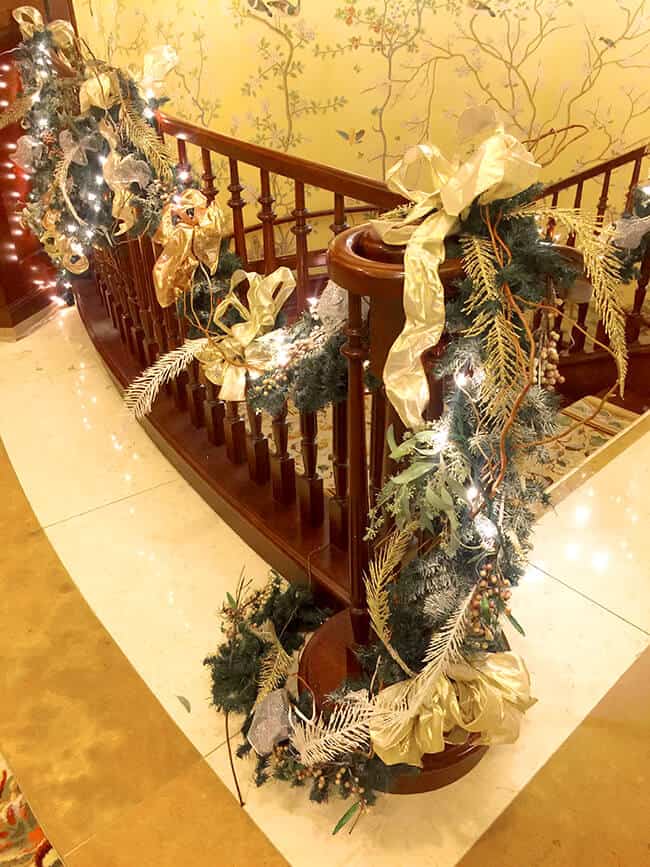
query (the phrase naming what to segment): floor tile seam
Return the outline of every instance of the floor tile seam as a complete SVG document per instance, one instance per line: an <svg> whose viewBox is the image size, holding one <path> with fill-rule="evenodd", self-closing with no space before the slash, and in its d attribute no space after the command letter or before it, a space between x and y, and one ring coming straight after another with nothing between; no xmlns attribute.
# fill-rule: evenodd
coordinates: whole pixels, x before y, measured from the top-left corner
<svg viewBox="0 0 650 867"><path fill-rule="evenodd" d="M562 586L616 618L639 631L650 638L650 630L646 629L606 606L601 602L582 591L561 578L530 560L529 564L549 578L555 581Z"/></svg>
<svg viewBox="0 0 650 867"><path fill-rule="evenodd" d="M170 479L147 487L115 499L90 508L81 512L73 514L52 522L45 524L41 524L41 529L46 530L56 527L68 522L102 510L117 504L122 503L163 487L172 484L177 483L178 479Z"/></svg>

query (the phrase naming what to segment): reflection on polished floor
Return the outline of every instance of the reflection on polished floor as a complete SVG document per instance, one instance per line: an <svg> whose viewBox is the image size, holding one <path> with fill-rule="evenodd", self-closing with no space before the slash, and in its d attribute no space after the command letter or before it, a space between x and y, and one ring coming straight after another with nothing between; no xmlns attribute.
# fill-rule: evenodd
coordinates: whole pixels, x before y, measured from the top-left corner
<svg viewBox="0 0 650 867"><path fill-rule="evenodd" d="M170 814L182 802L183 820L203 835L224 786L232 787L221 719L209 705L209 681L201 662L219 640L217 610L243 567L254 580L263 581L267 566L200 498L157 451L141 428L126 416L120 398L89 341L74 309L67 309L23 341L0 346L1 439L35 516L22 538L14 526L13 589L3 569L3 600L31 591L42 601L36 613L39 634L52 630L48 665L61 702L52 706L66 721L65 701L75 706L75 726L52 738L45 721L31 724L28 687L0 728L0 745L20 778L22 761L12 754L52 749L63 763L38 777L25 764L23 785L45 829L68 866L251 863L310 865L452 865L458 862L509 865L650 864L650 851L625 806L612 803L602 828L618 827L621 839L608 836L611 852L571 848L566 838L571 821L538 827L532 836L529 810L541 817L564 812L556 797L578 783L582 759L612 745L605 739L617 730L635 762L620 762L635 778L618 777L620 784L646 791L647 738L638 737L650 720L647 695L641 720L635 702L647 681L647 655L634 664L650 642L649 540L650 416L645 415L575 471L555 491L556 508L540 518L531 565L518 594L518 613L528 637L512 636L513 647L526 657L538 702L526 717L520 740L513 746L492 749L472 773L446 790L416 796L383 798L351 835L329 836L341 805L309 806L300 794L272 785L256 790L246 764L240 764L248 835L260 829L258 854L239 852L240 861L210 861L200 846L184 859L169 860L169 851L133 860L138 835L163 852ZM118 763L122 786L100 798L86 791L94 810L83 809L77 786L84 786ZM57 668L57 653L98 659L95 677L74 682L75 668ZM103 702L113 712L94 719L84 699L104 682ZM34 615L29 598L10 613L16 628ZM15 661L32 646L25 633L10 636ZM582 723L620 677L627 701L608 698ZM13 673L12 686L28 682L19 666ZM527 834L537 855L516 846ZM559 760L572 779L552 770ZM577 797L570 815L581 816ZM119 817L128 808L128 827ZM64 788L55 777L67 773ZM82 751L85 777L77 763Z"/></svg>

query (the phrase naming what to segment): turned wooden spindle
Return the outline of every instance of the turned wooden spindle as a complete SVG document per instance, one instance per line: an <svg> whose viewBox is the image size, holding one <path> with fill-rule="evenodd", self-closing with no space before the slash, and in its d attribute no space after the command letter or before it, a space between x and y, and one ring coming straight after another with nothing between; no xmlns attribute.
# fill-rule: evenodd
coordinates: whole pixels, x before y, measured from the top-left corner
<svg viewBox="0 0 650 867"><path fill-rule="evenodd" d="M307 304L306 300L309 294L308 236L312 232L312 228L307 221L308 212L305 199L305 185L300 182L295 182L295 208L292 215L295 219L295 223L292 229L296 239L296 290L297 312L300 313L306 310Z"/></svg>
<svg viewBox="0 0 650 867"><path fill-rule="evenodd" d="M275 245L274 225L276 217L273 207L275 199L271 192L270 175L266 169L260 169L261 194L258 200L262 207L257 216L262 224L262 229L264 260L264 270L267 275L277 267L277 261Z"/></svg>
<svg viewBox="0 0 650 867"><path fill-rule="evenodd" d="M139 240L134 238L127 243L129 260L134 281L139 312L143 330L143 348L147 365L153 364L157 358L159 349L154 330L153 318L147 286L147 276Z"/></svg>
<svg viewBox="0 0 650 867"><path fill-rule="evenodd" d="M227 455L230 462L237 465L243 463L247 460L246 443L246 432L244 419L240 413L240 406L239 402L233 401L227 401L224 422L224 429Z"/></svg>
<svg viewBox="0 0 650 867"><path fill-rule="evenodd" d="M602 222L608 203L608 198L611 179L611 170L609 170L604 173L601 189L601 191L597 207L597 216Z"/></svg>
<svg viewBox="0 0 650 867"><path fill-rule="evenodd" d="M245 230L243 216L243 211L245 204L241 194L244 188L240 182L238 165L237 160L230 158L229 161L230 183L228 186L231 196L227 203L231 209L232 213L233 229L235 252L241 260L244 268L248 267L248 262Z"/></svg>
<svg viewBox="0 0 650 867"><path fill-rule="evenodd" d="M192 181L191 172L191 166L188 160L186 141L182 138L178 137L176 140L177 144L178 163L177 164L177 179L180 185L186 188L190 186Z"/></svg>
<svg viewBox="0 0 650 867"><path fill-rule="evenodd" d="M286 402L282 409L272 418L272 429L275 452L271 457L272 490L274 499L282 503L290 503L294 501L296 493L295 470L295 462L288 452L288 445L289 425L287 419L288 412Z"/></svg>
<svg viewBox="0 0 650 867"><path fill-rule="evenodd" d="M136 277L131 266L128 243L119 243L115 248L118 262L124 276L123 284L126 294L128 314L124 317L124 321L128 344L132 355L140 361L143 366L148 365L144 349L144 332L136 290Z"/></svg>
<svg viewBox="0 0 650 867"><path fill-rule="evenodd" d="M318 526L322 523L324 516L324 497L323 480L318 473L318 425L317 412L300 413L301 450L304 468L304 474L298 477L298 493L302 520L310 525Z"/></svg>
<svg viewBox="0 0 650 867"><path fill-rule="evenodd" d="M146 279L146 285L149 301L149 305L152 321L154 337L158 350L158 355L167 351L167 339L165 330L163 309L160 306L157 299L152 273L156 258L152 240L147 236L140 237L140 248Z"/></svg>
<svg viewBox="0 0 650 867"><path fill-rule="evenodd" d="M219 399L218 393L220 389L210 381L204 380L205 388L204 415L208 440L212 444L216 446L222 445L226 442L224 421L225 421L226 410L225 403Z"/></svg>
<svg viewBox="0 0 650 867"><path fill-rule="evenodd" d="M635 159L627 192L626 197L624 212L625 215L631 215L633 212L635 191L639 183L644 157L643 153Z"/></svg>
<svg viewBox="0 0 650 867"><path fill-rule="evenodd" d="M205 148L201 148L201 157L203 169L201 190L205 196L209 204L212 203L218 192L214 185L215 176L213 171L210 151Z"/></svg>
<svg viewBox="0 0 650 867"><path fill-rule="evenodd" d="M349 228L346 218L345 203L345 196L340 193L334 193L334 220L330 227L330 228L335 235L339 234Z"/></svg>
<svg viewBox="0 0 650 867"><path fill-rule="evenodd" d="M329 501L329 516L330 538L331 543L344 551L347 547L348 540L347 525L348 508L347 497L348 462L347 435L347 402L344 400L332 406L332 464L334 484L334 494Z"/></svg>
<svg viewBox="0 0 650 867"><path fill-rule="evenodd" d="M370 462L370 501L373 505L384 483L384 465L385 443L387 424L387 403L383 385L373 391L371 399L371 411Z"/></svg>
<svg viewBox="0 0 650 867"><path fill-rule="evenodd" d="M270 466L270 456L268 438L264 435L262 427L263 417L261 411L257 411L248 403L247 412L250 430L247 442L247 453L250 478L257 484L264 485L269 481L271 471Z"/></svg>

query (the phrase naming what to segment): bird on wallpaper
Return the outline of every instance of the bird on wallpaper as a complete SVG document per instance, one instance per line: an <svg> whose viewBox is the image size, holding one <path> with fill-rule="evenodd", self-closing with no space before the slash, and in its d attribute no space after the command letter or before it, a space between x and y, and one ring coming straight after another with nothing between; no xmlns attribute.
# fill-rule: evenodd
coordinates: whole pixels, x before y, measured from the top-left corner
<svg viewBox="0 0 650 867"><path fill-rule="evenodd" d="M599 36L599 41L603 42L606 46L610 48L614 48L616 44L616 42L610 38L601 36L600 38Z"/></svg>
<svg viewBox="0 0 650 867"><path fill-rule="evenodd" d="M478 11L483 11L489 13L490 17L497 17L495 12L491 9L489 5L485 3L480 0L467 0L467 5L472 8Z"/></svg>
<svg viewBox="0 0 650 867"><path fill-rule="evenodd" d="M275 11L284 15L295 17L300 13L301 5L301 0L299 0L295 3L290 2L290 0L248 0L248 4L250 8L256 11L263 12L272 18Z"/></svg>
<svg viewBox="0 0 650 867"><path fill-rule="evenodd" d="M351 145L358 144L362 141L365 136L366 130L364 129L355 130L347 131L338 129L336 131L338 134L340 136Z"/></svg>

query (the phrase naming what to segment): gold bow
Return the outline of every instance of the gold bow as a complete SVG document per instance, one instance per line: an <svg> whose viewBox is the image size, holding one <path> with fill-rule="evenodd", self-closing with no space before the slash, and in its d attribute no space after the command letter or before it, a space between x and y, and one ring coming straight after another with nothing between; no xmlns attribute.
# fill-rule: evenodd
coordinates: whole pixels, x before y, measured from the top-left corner
<svg viewBox="0 0 650 867"><path fill-rule="evenodd" d="M59 230L58 225L61 215L59 211L49 208L44 214L41 222L45 231L40 235L39 239L45 251L55 263L59 264L69 272L77 275L85 272L89 266L89 262L79 244L64 234Z"/></svg>
<svg viewBox="0 0 650 867"><path fill-rule="evenodd" d="M472 742L479 744L513 743L518 739L522 715L537 701L530 694L530 678L523 659L513 652L484 654L468 663L453 664L438 679L431 694L399 728L385 728L371 723L371 743L379 758L387 765L403 763L422 767L422 755L441 752L447 743L465 743L471 733L480 735ZM403 683L397 683L382 690L378 697L378 707L391 707L403 687Z"/></svg>
<svg viewBox="0 0 650 867"><path fill-rule="evenodd" d="M169 45L161 45L155 47L144 55L142 72L133 67L129 67L129 72L137 84L143 97L147 99L160 96L164 79L177 64L178 56L174 48Z"/></svg>
<svg viewBox="0 0 650 867"><path fill-rule="evenodd" d="M151 180L151 170L145 161L137 159L133 153L123 157L117 151L118 139L114 130L105 119L100 122L99 127L101 133L108 142L110 150L103 166L103 175L106 183L113 193L112 215L120 224L116 235L121 235L128 231L135 225L137 218L137 211L132 205L131 183L136 183L144 190Z"/></svg>
<svg viewBox="0 0 650 867"><path fill-rule="evenodd" d="M438 148L427 145L414 146L387 174L387 185L413 202L413 206L405 217L391 219L394 215L371 222L382 240L389 245L405 245L403 306L406 320L403 330L391 347L383 372L387 395L407 428L418 429L422 424L422 415L429 397L428 384L421 361L422 353L438 343L445 324L444 289L437 270L445 257L444 239L458 229L460 216L476 198L483 204L521 192L535 182L540 168L529 151L514 137L506 133L491 109L483 107L466 111L459 120L459 131L469 138L479 136L477 145L467 161L447 160ZM406 178L414 173L424 174L424 183L420 189L410 186Z"/></svg>
<svg viewBox="0 0 650 867"><path fill-rule="evenodd" d="M45 28L44 20L39 10L31 6L22 6L13 10L12 16L17 23L23 40L32 39L37 32L42 32ZM56 48L65 53L74 46L76 37L72 24L68 21L58 19L47 24L47 29L51 32L53 43Z"/></svg>
<svg viewBox="0 0 650 867"><path fill-rule="evenodd" d="M228 401L241 401L245 399L247 370L263 371L268 359L268 352L263 346L257 348L254 340L272 329L279 313L295 287L295 277L287 267L282 267L265 277L253 272L238 271L233 274L229 293L215 310L214 321L225 332L225 336L219 339L210 338L205 346L196 355L208 380L221 386L220 399ZM238 310L244 321L229 327L220 320L232 306ZM248 308L238 299L235 289L247 279L249 286L247 296Z"/></svg>
<svg viewBox="0 0 650 867"><path fill-rule="evenodd" d="M93 106L107 110L119 99L120 93L119 79L116 70L101 71L94 69L90 64L86 69L86 78L80 87L79 94L80 110L83 114Z"/></svg>
<svg viewBox="0 0 650 867"><path fill-rule="evenodd" d="M194 273L200 262L207 267L212 276L218 267L223 227L223 216L215 200L209 206L206 198L198 189L187 189L178 197L167 204L163 210L161 221L154 237L156 243L163 245L163 249L153 268L153 278L158 300L162 308L171 305L177 297L191 289Z"/></svg>

